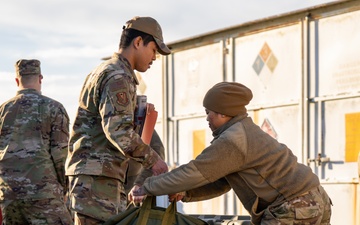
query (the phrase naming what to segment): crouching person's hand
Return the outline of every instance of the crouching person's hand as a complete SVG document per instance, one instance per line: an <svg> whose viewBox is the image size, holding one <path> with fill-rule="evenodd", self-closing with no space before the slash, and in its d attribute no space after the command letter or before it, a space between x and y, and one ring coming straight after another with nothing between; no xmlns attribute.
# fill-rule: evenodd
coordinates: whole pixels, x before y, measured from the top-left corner
<svg viewBox="0 0 360 225"><path fill-rule="evenodd" d="M128 193L128 197L129 201L133 201L136 204L142 203L146 196L146 192L145 194L144 190L142 186L135 185L131 190L129 194Z"/></svg>
<svg viewBox="0 0 360 225"><path fill-rule="evenodd" d="M175 200L176 202L182 200L185 196L186 193L184 192L180 192L175 194L170 194L168 195L170 203L171 202Z"/></svg>

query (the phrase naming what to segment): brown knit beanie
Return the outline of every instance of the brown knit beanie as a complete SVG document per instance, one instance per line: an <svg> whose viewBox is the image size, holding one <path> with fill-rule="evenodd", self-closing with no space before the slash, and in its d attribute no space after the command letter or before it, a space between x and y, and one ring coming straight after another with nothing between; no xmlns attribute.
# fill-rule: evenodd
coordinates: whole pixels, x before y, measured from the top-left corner
<svg viewBox="0 0 360 225"><path fill-rule="evenodd" d="M245 86L239 83L235 82L220 82L209 89L205 96L203 101L203 105L206 109L225 115L233 117L240 114L245 114L247 111L245 107L249 103L253 96L251 90Z"/></svg>

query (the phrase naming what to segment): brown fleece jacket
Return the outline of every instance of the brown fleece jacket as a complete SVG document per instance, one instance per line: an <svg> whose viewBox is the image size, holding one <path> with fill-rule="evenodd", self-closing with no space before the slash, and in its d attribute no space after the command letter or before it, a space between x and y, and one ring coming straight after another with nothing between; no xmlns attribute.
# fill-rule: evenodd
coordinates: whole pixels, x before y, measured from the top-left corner
<svg viewBox="0 0 360 225"><path fill-rule="evenodd" d="M214 132L214 139L211 145L202 152L194 161L194 165L209 182L214 182L224 177L227 181L228 185L232 188L243 204L253 217L261 216L263 210L271 204L277 204L283 201L291 199L302 194L319 185L319 178L312 172L310 168L297 162L297 159L286 145L280 143L262 130L254 123L250 117L238 116L229 121L228 123ZM212 191L207 187L203 187L200 194L196 189L188 192L189 200L191 201L195 200L198 194L203 196Z"/></svg>
<svg viewBox="0 0 360 225"><path fill-rule="evenodd" d="M196 159L173 170L171 172L148 178L144 184L144 189L147 194L158 195L163 195L186 191L186 196L182 201L197 201L209 199L220 195L233 189L236 194L244 206L249 212L252 218L253 224L258 224L265 208L271 205L275 205L291 199L304 193L315 187L319 186L319 178L312 172L310 168L297 162L297 158L293 154L285 145L280 143L263 131L246 115L239 115L218 129L213 133L214 139L209 147L206 148Z"/></svg>

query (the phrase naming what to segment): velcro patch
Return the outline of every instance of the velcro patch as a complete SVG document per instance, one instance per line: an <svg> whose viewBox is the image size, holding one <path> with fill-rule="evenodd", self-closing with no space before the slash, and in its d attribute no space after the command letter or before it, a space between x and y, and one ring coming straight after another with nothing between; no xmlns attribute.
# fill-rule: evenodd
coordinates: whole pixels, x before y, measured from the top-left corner
<svg viewBox="0 0 360 225"><path fill-rule="evenodd" d="M109 87L109 90L112 92L122 89L125 89L126 88L126 84L125 86L124 82L119 81L117 82L112 82Z"/></svg>
<svg viewBox="0 0 360 225"><path fill-rule="evenodd" d="M126 92L118 92L116 95L117 99L117 103L120 105L124 106L128 105L129 101L129 99Z"/></svg>

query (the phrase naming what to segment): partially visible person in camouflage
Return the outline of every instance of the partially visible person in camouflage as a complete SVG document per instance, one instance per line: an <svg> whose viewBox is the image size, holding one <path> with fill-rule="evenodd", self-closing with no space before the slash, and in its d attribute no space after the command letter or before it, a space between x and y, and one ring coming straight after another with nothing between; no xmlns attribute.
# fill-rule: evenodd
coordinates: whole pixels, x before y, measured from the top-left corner
<svg viewBox="0 0 360 225"><path fill-rule="evenodd" d="M29 60L21 59L15 63L16 73L16 82L19 89L15 96L0 106L0 202L4 224L8 225L15 224L72 224L72 218L64 202L64 196L67 187L66 183L64 166L67 153L69 130L69 119L66 111L62 104L41 94L42 76L39 61L34 59Z"/></svg>
<svg viewBox="0 0 360 225"><path fill-rule="evenodd" d="M69 178L69 188L70 208L73 212L75 224L101 224L109 218L126 209L127 197L124 187L130 158L142 164L145 169L151 170L153 175L157 175L168 171L167 165L151 147L143 142L139 134L135 132L134 115L137 98L136 94L138 82L134 70L145 72L156 58L156 52L165 55L172 53L164 43L161 27L156 20L150 17L135 17L124 24L118 52L114 53L112 57L99 65L87 76L80 94L79 105L70 136L68 157L66 163L66 174Z"/></svg>
<svg viewBox="0 0 360 225"><path fill-rule="evenodd" d="M216 197L233 190L251 217L251 224L258 225L329 225L331 216L331 201L325 190L320 184L319 178L311 170L308 166L297 162L297 158L287 146L279 142L256 125L248 115L246 107L253 97L252 91L244 85L236 82L221 82L214 85L205 95L203 102L208 122L214 138L209 146L205 149L193 160L167 173L147 178L141 187L132 190L130 195L136 202L145 195L169 195L170 200L181 200L185 202L201 201Z"/></svg>

